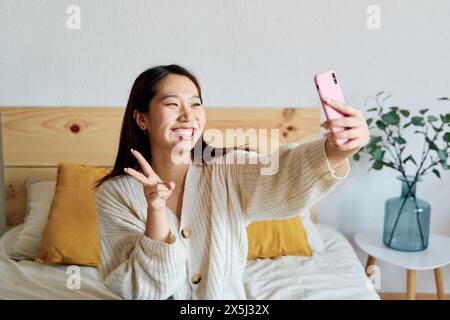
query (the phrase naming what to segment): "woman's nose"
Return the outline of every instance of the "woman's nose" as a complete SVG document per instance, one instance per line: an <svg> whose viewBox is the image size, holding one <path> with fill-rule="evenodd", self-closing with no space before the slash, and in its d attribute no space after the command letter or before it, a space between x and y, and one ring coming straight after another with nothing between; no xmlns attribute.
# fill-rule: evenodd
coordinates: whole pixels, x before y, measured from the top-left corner
<svg viewBox="0 0 450 320"><path fill-rule="evenodd" d="M181 112L180 117L188 119L192 119L193 117L193 113L189 106L184 105L181 109Z"/></svg>

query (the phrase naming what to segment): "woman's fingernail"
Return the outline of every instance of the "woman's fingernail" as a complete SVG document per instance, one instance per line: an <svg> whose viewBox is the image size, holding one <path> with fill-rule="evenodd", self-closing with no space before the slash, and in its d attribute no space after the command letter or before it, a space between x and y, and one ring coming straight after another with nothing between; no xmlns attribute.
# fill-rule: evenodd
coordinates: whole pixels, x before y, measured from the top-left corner
<svg viewBox="0 0 450 320"><path fill-rule="evenodd" d="M132 153L133 151L135 150L131 148L130 149Z"/></svg>
<svg viewBox="0 0 450 320"><path fill-rule="evenodd" d="M173 190L175 186L175 183L172 181L167 183L166 184L169 189L169 190Z"/></svg>
<svg viewBox="0 0 450 320"><path fill-rule="evenodd" d="M127 172L127 169L129 168L124 168L124 171Z"/></svg>

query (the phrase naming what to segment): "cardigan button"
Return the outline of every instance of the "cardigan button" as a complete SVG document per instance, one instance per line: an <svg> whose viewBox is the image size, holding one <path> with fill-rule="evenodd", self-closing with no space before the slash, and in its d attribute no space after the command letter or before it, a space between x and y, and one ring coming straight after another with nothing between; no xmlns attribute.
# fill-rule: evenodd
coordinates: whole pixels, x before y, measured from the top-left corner
<svg viewBox="0 0 450 320"><path fill-rule="evenodd" d="M200 283L201 279L201 275L200 274L196 274L192 276L191 281L194 284L196 284Z"/></svg>
<svg viewBox="0 0 450 320"><path fill-rule="evenodd" d="M171 232L169 235L169 244L171 244L175 243L176 239L176 238Z"/></svg>
<svg viewBox="0 0 450 320"><path fill-rule="evenodd" d="M191 236L192 232L190 228L186 227L187 228L182 229L181 233L183 238L189 238Z"/></svg>

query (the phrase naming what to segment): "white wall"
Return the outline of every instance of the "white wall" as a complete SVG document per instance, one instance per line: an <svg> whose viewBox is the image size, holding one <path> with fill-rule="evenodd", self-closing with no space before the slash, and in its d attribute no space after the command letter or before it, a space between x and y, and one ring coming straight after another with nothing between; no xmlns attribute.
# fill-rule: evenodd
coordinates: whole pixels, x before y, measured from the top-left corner
<svg viewBox="0 0 450 320"><path fill-rule="evenodd" d="M418 110L427 105L434 113L449 112L450 104L436 104L436 97L450 95L450 50L448 13L450 9L450 2L445 0L423 1L369 1L365 0L329 1L270 0L174 1L161 0L147 1L92 1L82 0L34 1L0 0L0 105L25 105L124 106L133 80L145 68L159 64L178 63L194 71L201 82L207 106L278 106L318 106L318 100L311 80L314 73L334 68L339 74L347 102L363 110L365 97L382 90L394 93L392 103ZM400 184L395 171L367 172L369 164L366 156L363 162L352 162L352 175L320 203L320 222L333 225L350 237L356 231L365 229L382 230L384 200L400 194ZM418 196L432 203L432 232L450 236L449 174L444 172L442 180L429 176L418 186ZM405 287L405 272L381 263L383 291L403 291ZM81 30L68 30L66 26L66 9L71 3L81 7ZM381 8L381 30L370 30L366 27L367 7L373 4ZM432 272L418 272L418 291L434 291ZM450 270L447 266L444 273L446 290L450 291Z"/></svg>

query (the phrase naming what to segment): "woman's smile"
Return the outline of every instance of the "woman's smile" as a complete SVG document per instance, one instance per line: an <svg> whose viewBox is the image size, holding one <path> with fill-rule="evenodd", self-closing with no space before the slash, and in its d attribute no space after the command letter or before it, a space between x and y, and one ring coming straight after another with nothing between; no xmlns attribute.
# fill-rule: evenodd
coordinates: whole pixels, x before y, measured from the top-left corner
<svg viewBox="0 0 450 320"><path fill-rule="evenodd" d="M179 141L180 140L192 140L197 129L193 127L176 127L171 129L170 134L171 140Z"/></svg>

